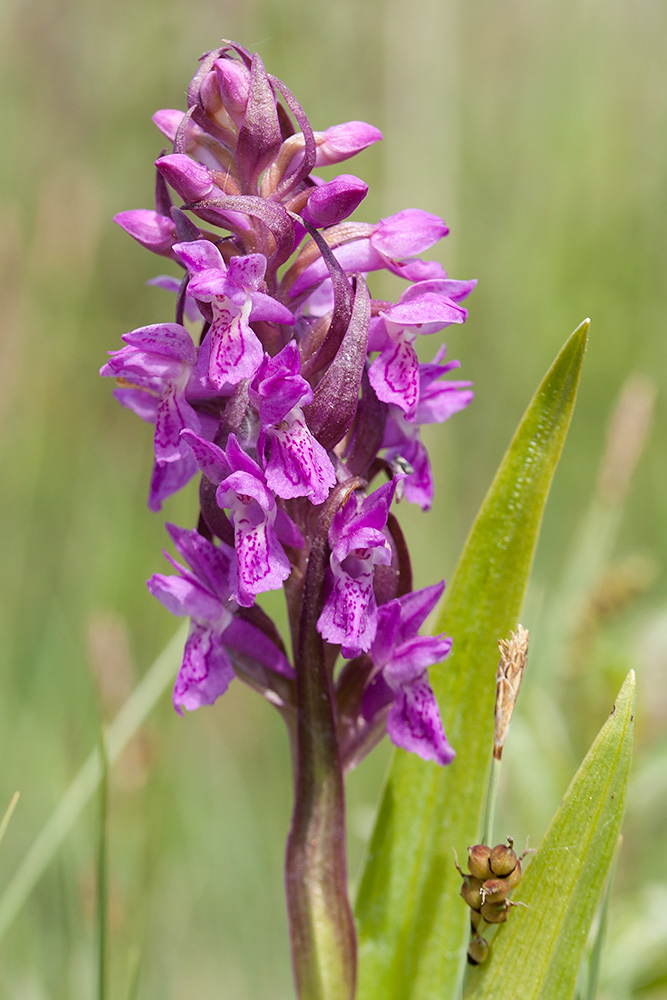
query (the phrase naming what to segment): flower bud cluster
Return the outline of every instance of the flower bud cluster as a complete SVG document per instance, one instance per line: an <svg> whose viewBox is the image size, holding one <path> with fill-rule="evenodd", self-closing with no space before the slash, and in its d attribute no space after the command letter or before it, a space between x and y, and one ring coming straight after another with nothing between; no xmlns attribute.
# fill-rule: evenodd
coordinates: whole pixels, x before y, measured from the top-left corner
<svg viewBox="0 0 667 1000"><path fill-rule="evenodd" d="M483 843L468 847L468 873L464 872L457 863L456 867L462 877L461 895L471 912L471 939L468 951L468 959L471 964L479 964L485 960L488 950L488 943L482 935L486 924L499 924L505 922L514 903L509 898L512 891L520 883L522 876L521 858L513 851L513 838L507 837L507 844L499 844L491 848Z"/></svg>
<svg viewBox="0 0 667 1000"><path fill-rule="evenodd" d="M440 264L419 256L449 232L441 218L419 209L407 209L373 224L349 220L369 190L362 179L346 173L326 182L315 169L345 161L382 138L375 127L355 120L314 132L300 104L281 80L267 73L259 56L230 41L204 56L188 89L187 110L161 109L153 120L170 145L156 161L156 207L122 212L114 220L143 247L169 261L177 273L158 276L153 282L176 295L175 318L128 332L100 372L117 380L116 399L154 427L154 461L148 501L152 510L200 474L200 512L196 530L167 526L182 563L168 556L176 575L153 575L148 588L173 614L190 617L190 630L173 697L178 711L213 703L239 675L288 714L294 706L294 669L277 628L255 601L264 592L285 588L294 652L298 660L303 607L317 608L316 627L335 690L343 766L352 766L376 742L385 725L394 743L445 765L452 757L426 671L450 652L448 637L418 637L418 630L438 600L444 583L412 592L409 554L390 505L402 497L426 510L434 497L431 464L419 432L422 425L442 422L471 402L470 383L444 378L459 362L445 362L442 346L429 363L419 362L416 341L467 319L462 303L476 282L450 279ZM396 303L372 298L365 277L380 269L398 276L407 284ZM325 552L322 573L305 574L315 550ZM335 675L335 663L340 652L349 662Z"/></svg>

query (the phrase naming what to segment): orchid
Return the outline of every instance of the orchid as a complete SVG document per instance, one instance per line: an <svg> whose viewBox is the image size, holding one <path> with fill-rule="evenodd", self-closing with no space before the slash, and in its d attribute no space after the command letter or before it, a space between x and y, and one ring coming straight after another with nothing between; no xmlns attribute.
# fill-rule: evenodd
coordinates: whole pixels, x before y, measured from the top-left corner
<svg viewBox="0 0 667 1000"><path fill-rule="evenodd" d="M142 246L172 263L177 273L160 274L153 283L176 294L175 322L134 329L100 372L118 380L117 399L155 427L155 462L148 504L153 510L200 471L200 505L196 530L167 526L181 563L168 556L176 575L153 574L147 586L171 613L191 620L173 695L177 712L213 705L237 676L262 692L285 719L295 756L295 810L288 848L287 883L297 989L305 998L318 952L332 943L311 941L310 884L335 922L334 962L351 998L355 976L355 935L345 884L343 775L369 752L384 732L402 749L444 767L454 759L427 671L446 660L456 636L418 636L419 629L443 592L443 582L414 592L408 548L392 509L403 496L428 509L434 496L428 456L419 436L420 425L442 422L471 402L470 383L443 379L458 361L419 364L416 341L467 319L462 304L476 282L450 280L440 263L420 257L449 232L440 216L412 207L371 223L349 220L369 191L364 180L348 172L326 181L314 171L349 159L382 137L374 126L353 120L315 133L301 106L282 81L267 73L260 58L234 43L226 43L204 56L189 88L187 112L163 108L153 119L172 147L156 159L156 207L121 212L115 221ZM263 594L284 589L293 654L290 660L278 628L260 607ZM381 270L401 277L407 284L396 303L374 298L365 278ZM312 843L327 857L326 874L306 857Z"/></svg>

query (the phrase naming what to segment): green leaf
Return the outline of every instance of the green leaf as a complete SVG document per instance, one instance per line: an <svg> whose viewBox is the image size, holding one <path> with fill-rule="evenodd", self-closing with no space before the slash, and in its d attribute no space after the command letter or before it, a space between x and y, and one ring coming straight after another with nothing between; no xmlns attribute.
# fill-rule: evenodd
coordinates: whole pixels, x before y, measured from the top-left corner
<svg viewBox="0 0 667 1000"><path fill-rule="evenodd" d="M487 963L473 970L464 996L473 1000L504 1000L510 994L514 1000L565 1000L572 997L589 930L603 891L620 832L632 753L635 694L635 678L632 670L625 681L609 718L598 735L572 782L537 853L514 896L515 900L527 903L527 908L516 908L494 938Z"/></svg>
<svg viewBox="0 0 667 1000"><path fill-rule="evenodd" d="M447 1000L458 995L465 957L467 915L459 900L460 880L453 863L452 846L462 851L477 839L486 777L491 758L498 641L516 625L532 561L545 501L571 418L589 326L586 320L570 337L540 385L519 426L475 522L444 603L437 629L453 636L455 649L446 663L429 672L448 736L458 755L452 766L443 769L397 750L376 824L360 888L357 910L360 951L358 1000Z"/></svg>

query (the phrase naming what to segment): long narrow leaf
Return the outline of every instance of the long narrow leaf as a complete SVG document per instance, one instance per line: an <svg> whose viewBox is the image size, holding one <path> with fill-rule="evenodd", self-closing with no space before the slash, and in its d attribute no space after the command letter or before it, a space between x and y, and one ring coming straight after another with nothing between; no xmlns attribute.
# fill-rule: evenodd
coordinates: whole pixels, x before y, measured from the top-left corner
<svg viewBox="0 0 667 1000"><path fill-rule="evenodd" d="M452 766L443 770L402 752L396 753L362 879L357 910L360 945L360 1000L449 1000L459 994L465 952L466 916L458 902L460 882L452 861L452 846L462 850L477 838L486 776L491 757L497 641L516 625L532 561L545 501L571 418L589 326L586 320L570 337L543 380L524 415L475 522L444 603L438 627L454 637L454 651L448 662L430 673L450 741L459 755Z"/></svg>
<svg viewBox="0 0 667 1000"><path fill-rule="evenodd" d="M635 678L632 670L625 681L609 718L598 735L572 782L535 857L515 894L515 899L528 905L516 909L494 939L489 960L473 972L464 995L472 1000L502 1000L511 995L514 1000L568 1000L572 997L589 930L602 894L617 843L623 815L632 752L635 697Z"/></svg>

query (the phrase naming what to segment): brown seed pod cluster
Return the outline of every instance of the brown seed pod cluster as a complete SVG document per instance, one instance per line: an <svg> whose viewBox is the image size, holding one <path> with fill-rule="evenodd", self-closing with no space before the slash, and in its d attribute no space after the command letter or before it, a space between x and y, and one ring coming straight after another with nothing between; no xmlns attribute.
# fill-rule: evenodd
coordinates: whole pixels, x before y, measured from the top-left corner
<svg viewBox="0 0 667 1000"><path fill-rule="evenodd" d="M485 960L488 952L488 943L482 935L487 925L504 923L508 918L510 908L514 905L509 897L512 891L520 882L522 874L521 858L513 851L513 839L508 836L506 844L498 844L492 848L480 843L468 848L468 873L464 872L456 862L456 866L463 879L461 895L471 911L471 939L468 951L468 961L472 964L479 964Z"/></svg>

